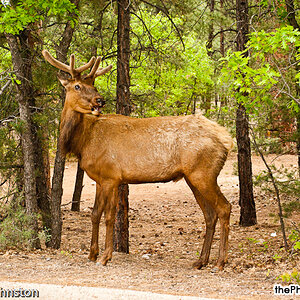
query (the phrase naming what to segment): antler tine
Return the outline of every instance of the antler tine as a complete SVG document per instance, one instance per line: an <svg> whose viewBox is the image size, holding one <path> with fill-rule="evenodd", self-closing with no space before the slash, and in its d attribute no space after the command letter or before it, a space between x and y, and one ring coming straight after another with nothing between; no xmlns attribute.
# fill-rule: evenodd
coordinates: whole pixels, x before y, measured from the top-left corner
<svg viewBox="0 0 300 300"><path fill-rule="evenodd" d="M95 78L104 74L108 72L112 69L112 65L110 65L104 68L102 68L98 70L97 71L94 76L94 78Z"/></svg>
<svg viewBox="0 0 300 300"><path fill-rule="evenodd" d="M82 66L76 69L76 72L81 73L86 70L90 68L94 63L95 61L95 57L93 56L90 60L89 62Z"/></svg>
<svg viewBox="0 0 300 300"><path fill-rule="evenodd" d="M86 77L87 78L93 78L98 68L101 61L101 57L97 57L97 58L90 72Z"/></svg>
<svg viewBox="0 0 300 300"><path fill-rule="evenodd" d="M43 50L42 53L45 59L46 60L52 65L57 68L61 70L71 74L72 75L70 72L70 66L67 65L59 61L53 57L51 55L47 50Z"/></svg>
<svg viewBox="0 0 300 300"><path fill-rule="evenodd" d="M73 54L71 54L70 59L70 66L67 65L59 61L52 56L47 50L43 50L42 53L44 57L50 64L59 69L68 73L72 76L72 80L73 79L78 76L84 71L88 69L93 65L95 61L95 57L92 57L89 62L82 66L76 69L75 68L75 55Z"/></svg>
<svg viewBox="0 0 300 300"><path fill-rule="evenodd" d="M77 70L75 70L75 55L73 54L71 54L70 59L70 69L69 73L71 74L72 78L74 78L80 74L80 73L77 72Z"/></svg>

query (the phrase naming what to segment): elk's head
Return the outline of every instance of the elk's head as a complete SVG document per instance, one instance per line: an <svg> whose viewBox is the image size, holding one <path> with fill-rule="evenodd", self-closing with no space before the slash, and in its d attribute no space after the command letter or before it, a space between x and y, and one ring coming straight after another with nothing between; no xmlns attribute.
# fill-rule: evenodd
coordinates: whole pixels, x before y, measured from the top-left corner
<svg viewBox="0 0 300 300"><path fill-rule="evenodd" d="M59 61L52 57L48 51L44 50L43 49L42 53L44 57L50 64L59 69L70 74L72 78L66 79L58 78L66 90L66 95L65 108L69 108L80 113L99 115L102 107L104 106L105 102L102 96L98 92L94 85L95 78L106 73L111 70L112 66L111 65L105 68L98 68L101 61L99 56L96 60L93 56L88 63L80 67L75 69L75 58L74 54L71 55L70 60L70 64L69 66ZM80 74L91 67L90 73L84 76Z"/></svg>

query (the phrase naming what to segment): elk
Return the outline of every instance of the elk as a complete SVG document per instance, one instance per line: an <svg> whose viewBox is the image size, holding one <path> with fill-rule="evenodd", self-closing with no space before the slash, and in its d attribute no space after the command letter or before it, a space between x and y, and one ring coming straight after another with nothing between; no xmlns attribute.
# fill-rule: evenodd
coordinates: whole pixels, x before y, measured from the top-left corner
<svg viewBox="0 0 300 300"><path fill-rule="evenodd" d="M113 246L113 233L119 185L175 181L184 178L194 195L196 200L203 212L206 224L206 232L200 258L192 265L198 269L207 264L217 221L220 220L220 235L219 256L217 262L217 267L222 270L227 260L229 225L231 206L221 191L217 183L217 178L227 158L228 153L232 147L233 141L226 129L201 115L173 116L146 118L137 118L111 114L105 115L101 114L101 108L104 104L103 97L99 94L94 86L95 78L109 71L111 66L98 69L100 62L100 57L91 59L87 64L75 69L75 59L72 53L69 66L52 57L47 51L43 50L44 57L51 65L70 74L71 79L59 79L66 90L66 97L61 117L60 134L60 146L63 154L72 153L78 157L81 167L97 184L95 201L92 213L92 235L89 259L96 262L99 251L98 241L99 231L99 224L103 211L105 215L106 233L104 251L99 261L104 265L112 258ZM80 73L91 68L90 74L84 76Z"/></svg>

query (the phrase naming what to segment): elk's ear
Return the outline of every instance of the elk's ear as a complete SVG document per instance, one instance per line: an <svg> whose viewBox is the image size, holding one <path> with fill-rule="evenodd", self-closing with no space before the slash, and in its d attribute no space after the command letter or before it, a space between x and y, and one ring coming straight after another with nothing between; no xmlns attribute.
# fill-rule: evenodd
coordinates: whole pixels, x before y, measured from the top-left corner
<svg viewBox="0 0 300 300"><path fill-rule="evenodd" d="M57 76L58 79L65 88L67 88L65 87L69 84L69 80L61 77L59 76Z"/></svg>

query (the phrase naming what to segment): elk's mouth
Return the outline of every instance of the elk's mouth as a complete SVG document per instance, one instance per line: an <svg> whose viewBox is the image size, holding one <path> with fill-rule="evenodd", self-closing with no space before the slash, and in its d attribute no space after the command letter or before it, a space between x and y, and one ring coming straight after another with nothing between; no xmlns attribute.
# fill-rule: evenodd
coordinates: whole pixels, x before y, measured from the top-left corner
<svg viewBox="0 0 300 300"><path fill-rule="evenodd" d="M93 115L97 115L101 114L101 106L97 105L93 105L95 106L92 106L91 111Z"/></svg>
<svg viewBox="0 0 300 300"><path fill-rule="evenodd" d="M91 111L93 115L97 115L101 114L101 107L102 109L105 105L105 101L102 97L98 97L93 99L92 104L93 104L91 108Z"/></svg>

